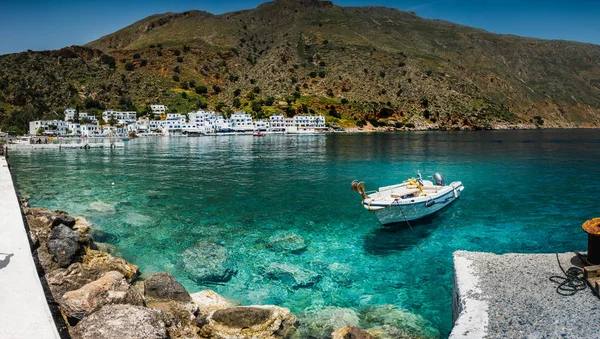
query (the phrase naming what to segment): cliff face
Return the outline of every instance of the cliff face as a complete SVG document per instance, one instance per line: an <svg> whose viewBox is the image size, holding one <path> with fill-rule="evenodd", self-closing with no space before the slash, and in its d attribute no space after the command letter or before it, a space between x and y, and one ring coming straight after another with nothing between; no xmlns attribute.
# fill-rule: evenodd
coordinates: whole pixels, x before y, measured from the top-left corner
<svg viewBox="0 0 600 339"><path fill-rule="evenodd" d="M341 7L325 1L303 0L279 0L263 4L254 9L217 15L198 11L153 15L82 47L71 48L78 57L68 59L58 51L0 56L0 103L4 103L4 117L16 110L38 115L66 105L97 106L136 106L140 109L153 102L162 102L180 111L199 107L245 109L259 117L275 113L315 112L329 115L328 121L344 125L367 121L376 124L429 128L554 127L586 127L600 125L600 46L566 41L552 41L493 34L477 29L437 20L421 19L413 13L380 7ZM47 101L28 90L39 85ZM41 74L34 69L40 63L45 65Z"/></svg>

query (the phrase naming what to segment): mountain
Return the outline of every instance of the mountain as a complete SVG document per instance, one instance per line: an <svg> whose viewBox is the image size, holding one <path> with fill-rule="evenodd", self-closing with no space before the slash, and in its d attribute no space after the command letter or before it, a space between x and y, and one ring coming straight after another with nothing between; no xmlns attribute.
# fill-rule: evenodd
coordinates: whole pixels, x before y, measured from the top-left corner
<svg viewBox="0 0 600 339"><path fill-rule="evenodd" d="M81 47L74 46L57 51L29 52L0 56L0 109L2 128L17 128L25 117L49 117L71 105L96 112L104 107L135 108L143 112L149 103L163 103L180 112L205 107L227 111L243 109L261 118L279 112L288 114L311 112L327 114L327 122L348 126L367 124L425 129L468 129L558 127L596 127L600 125L600 46L568 41L546 40L494 34L481 30L444 21L423 19L413 13L382 7L341 7L327 1L305 0L275 0L252 9L216 15L200 11L153 15Z"/></svg>

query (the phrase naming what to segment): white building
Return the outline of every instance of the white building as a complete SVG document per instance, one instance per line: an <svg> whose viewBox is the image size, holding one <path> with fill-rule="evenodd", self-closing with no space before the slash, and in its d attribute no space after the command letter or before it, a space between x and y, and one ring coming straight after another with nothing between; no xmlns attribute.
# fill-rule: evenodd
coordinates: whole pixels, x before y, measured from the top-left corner
<svg viewBox="0 0 600 339"><path fill-rule="evenodd" d="M235 131L243 132L246 131L252 131L254 128L252 120L252 116L249 114L241 112L237 112L232 114L230 118L231 122L231 128Z"/></svg>
<svg viewBox="0 0 600 339"><path fill-rule="evenodd" d="M135 122L137 117L137 113L134 111L125 111L123 112L121 111L108 110L103 112L102 117L105 122L108 123L111 119L112 118L118 122L118 124L129 124Z"/></svg>
<svg viewBox="0 0 600 339"><path fill-rule="evenodd" d="M273 115L269 117L270 126L270 130L276 132L281 132L285 131L285 127L284 116L282 115Z"/></svg>
<svg viewBox="0 0 600 339"><path fill-rule="evenodd" d="M323 116L319 115L297 115L295 116L294 117L294 123L296 127L301 128L325 128L325 119Z"/></svg>
<svg viewBox="0 0 600 339"><path fill-rule="evenodd" d="M259 120L253 121L253 126L254 130L261 131L269 131L270 129L270 122L266 120L261 119Z"/></svg>
<svg viewBox="0 0 600 339"><path fill-rule="evenodd" d="M127 136L128 134L128 128L126 127L110 126L108 127L104 127L102 131L102 134L108 136Z"/></svg>
<svg viewBox="0 0 600 339"><path fill-rule="evenodd" d="M162 105L150 105L151 110L153 115L159 115L164 114L166 113L168 109L166 106Z"/></svg>
<svg viewBox="0 0 600 339"><path fill-rule="evenodd" d="M94 124L82 124L81 127L81 134L82 136L91 137L98 136L102 135L102 127L99 126Z"/></svg>
<svg viewBox="0 0 600 339"><path fill-rule="evenodd" d="M38 130L41 128L44 130L42 134L47 135L67 135L68 124L66 121L56 120L40 120L38 121L31 121L29 124L29 135L36 135Z"/></svg>
<svg viewBox="0 0 600 339"><path fill-rule="evenodd" d="M64 121L70 122L74 122L75 118L75 116L77 113L75 109L71 108L67 108L64 112L65 116ZM91 122L93 123L97 123L97 118L93 115L89 114L85 112L80 112L79 115L79 122L83 119L87 119Z"/></svg>

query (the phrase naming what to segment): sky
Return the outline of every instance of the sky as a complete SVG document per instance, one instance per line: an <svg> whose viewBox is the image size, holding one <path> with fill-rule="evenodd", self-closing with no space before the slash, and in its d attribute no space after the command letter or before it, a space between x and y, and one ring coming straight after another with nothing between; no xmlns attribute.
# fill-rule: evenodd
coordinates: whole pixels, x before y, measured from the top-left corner
<svg viewBox="0 0 600 339"><path fill-rule="evenodd" d="M180 12L192 9L204 10L216 14L255 7L265 1L247 0L194 1L188 0L124 0L89 1L85 0L24 0L20 1L0 0L0 54L12 53L28 50L38 50L57 49L72 45L81 45L118 30L150 15L167 12ZM406 0L333 0L334 4L342 6L383 6L413 11L423 18L447 20L456 23L484 29L491 32L549 39L560 39L584 42L600 45L600 0L573 0L569 1L547 0Z"/></svg>

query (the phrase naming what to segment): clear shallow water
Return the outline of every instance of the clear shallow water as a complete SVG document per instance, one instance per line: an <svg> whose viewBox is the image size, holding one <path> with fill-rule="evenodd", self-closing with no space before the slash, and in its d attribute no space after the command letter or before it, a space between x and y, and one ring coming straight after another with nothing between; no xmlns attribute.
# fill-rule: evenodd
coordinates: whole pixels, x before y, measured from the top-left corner
<svg viewBox="0 0 600 339"><path fill-rule="evenodd" d="M580 227L583 221L599 215L597 197L600 186L600 135L597 131L567 130L561 131L429 132L413 133L306 136L271 135L261 138L250 136L136 139L129 142L124 149L12 152L9 159L17 187L36 206L67 210L74 215L82 215L113 236L104 239L116 245L121 256L138 265L145 275L160 271L172 272L191 292L209 288L246 304L276 304L301 314L305 309L332 306L357 309L372 305L392 304L424 317L446 337L451 328L452 252L456 250L507 252L560 252L586 249L586 238ZM415 175L418 169L426 175L441 171L447 182L461 180L466 187L461 199L429 220L413 224L415 234L404 225L382 228L375 217L360 206L360 197L349 188L353 179L364 180L368 189L393 184ZM226 284L199 285L189 278L179 263L181 252L201 241L215 242L227 248L237 263L238 273ZM260 266L273 262L296 264L319 273L323 278L315 286L294 290L278 280L271 280L260 273ZM263 242L270 236L285 231L295 232L307 240L307 250L299 254L284 254L270 251Z"/></svg>

